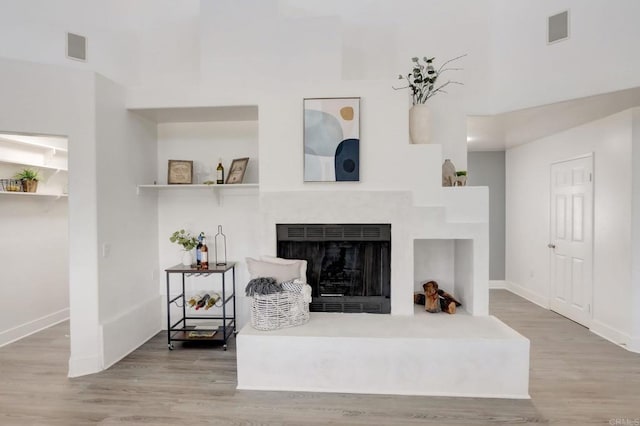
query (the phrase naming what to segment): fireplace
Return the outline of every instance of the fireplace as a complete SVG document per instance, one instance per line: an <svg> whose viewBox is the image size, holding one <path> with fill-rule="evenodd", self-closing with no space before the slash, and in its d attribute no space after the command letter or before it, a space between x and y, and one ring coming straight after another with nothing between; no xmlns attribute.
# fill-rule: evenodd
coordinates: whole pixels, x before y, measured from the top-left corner
<svg viewBox="0 0 640 426"><path fill-rule="evenodd" d="M381 313L386 314L390 313L390 270L391 224L276 224L278 257L307 260L307 281L313 289L313 299L309 309L316 312Z"/></svg>

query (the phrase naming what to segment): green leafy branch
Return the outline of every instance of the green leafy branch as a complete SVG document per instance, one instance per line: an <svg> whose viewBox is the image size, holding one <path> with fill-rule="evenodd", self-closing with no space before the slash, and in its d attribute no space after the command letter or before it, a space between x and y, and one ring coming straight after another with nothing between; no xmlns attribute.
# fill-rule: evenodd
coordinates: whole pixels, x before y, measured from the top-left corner
<svg viewBox="0 0 640 426"><path fill-rule="evenodd" d="M425 56L422 63L418 57L413 57L412 62L414 63L412 71L405 76L400 74L398 78L407 82L407 85L402 87L393 87L394 90L410 89L412 95L413 105L424 104L429 99L439 93L448 93L443 89L452 84L464 85L458 81L450 80L438 85L438 78L447 71L452 71L463 70L460 68L446 67L452 62L458 60L468 55L465 54L451 59L445 62L436 70L434 63L435 57L429 58Z"/></svg>
<svg viewBox="0 0 640 426"><path fill-rule="evenodd" d="M195 248L198 244L198 239L190 234L183 229L174 232L169 239L172 243L176 243L183 246L184 250L190 251Z"/></svg>

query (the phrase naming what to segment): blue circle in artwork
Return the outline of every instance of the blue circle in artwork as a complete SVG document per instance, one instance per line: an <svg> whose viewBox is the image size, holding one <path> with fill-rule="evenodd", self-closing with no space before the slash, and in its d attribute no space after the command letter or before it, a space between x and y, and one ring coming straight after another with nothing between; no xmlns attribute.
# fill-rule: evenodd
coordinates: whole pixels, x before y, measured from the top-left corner
<svg viewBox="0 0 640 426"><path fill-rule="evenodd" d="M335 152L335 171L336 181L359 181L359 139L346 139L339 144Z"/></svg>
<svg viewBox="0 0 640 426"><path fill-rule="evenodd" d="M348 159L343 161L343 170L348 173L352 173L355 169L356 165L354 161L352 159Z"/></svg>

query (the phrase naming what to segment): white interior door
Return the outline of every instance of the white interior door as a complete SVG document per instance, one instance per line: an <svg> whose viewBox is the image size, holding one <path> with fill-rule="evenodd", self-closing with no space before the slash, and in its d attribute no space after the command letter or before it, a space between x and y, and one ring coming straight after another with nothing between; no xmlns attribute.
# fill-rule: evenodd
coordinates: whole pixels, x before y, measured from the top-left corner
<svg viewBox="0 0 640 426"><path fill-rule="evenodd" d="M593 236L593 155L551 164L551 240L549 246L551 253L550 277L551 281L551 309L562 315L588 327L591 320L592 292Z"/></svg>

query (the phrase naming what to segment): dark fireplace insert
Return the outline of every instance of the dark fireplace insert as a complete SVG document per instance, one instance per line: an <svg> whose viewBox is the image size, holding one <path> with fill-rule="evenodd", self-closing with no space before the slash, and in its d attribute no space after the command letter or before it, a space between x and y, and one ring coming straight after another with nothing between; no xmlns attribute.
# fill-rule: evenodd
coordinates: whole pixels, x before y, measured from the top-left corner
<svg viewBox="0 0 640 426"><path fill-rule="evenodd" d="M313 299L309 309L316 312L381 313L390 313L390 270L391 224L277 224L277 255L283 258L307 260L307 281L313 289Z"/></svg>

